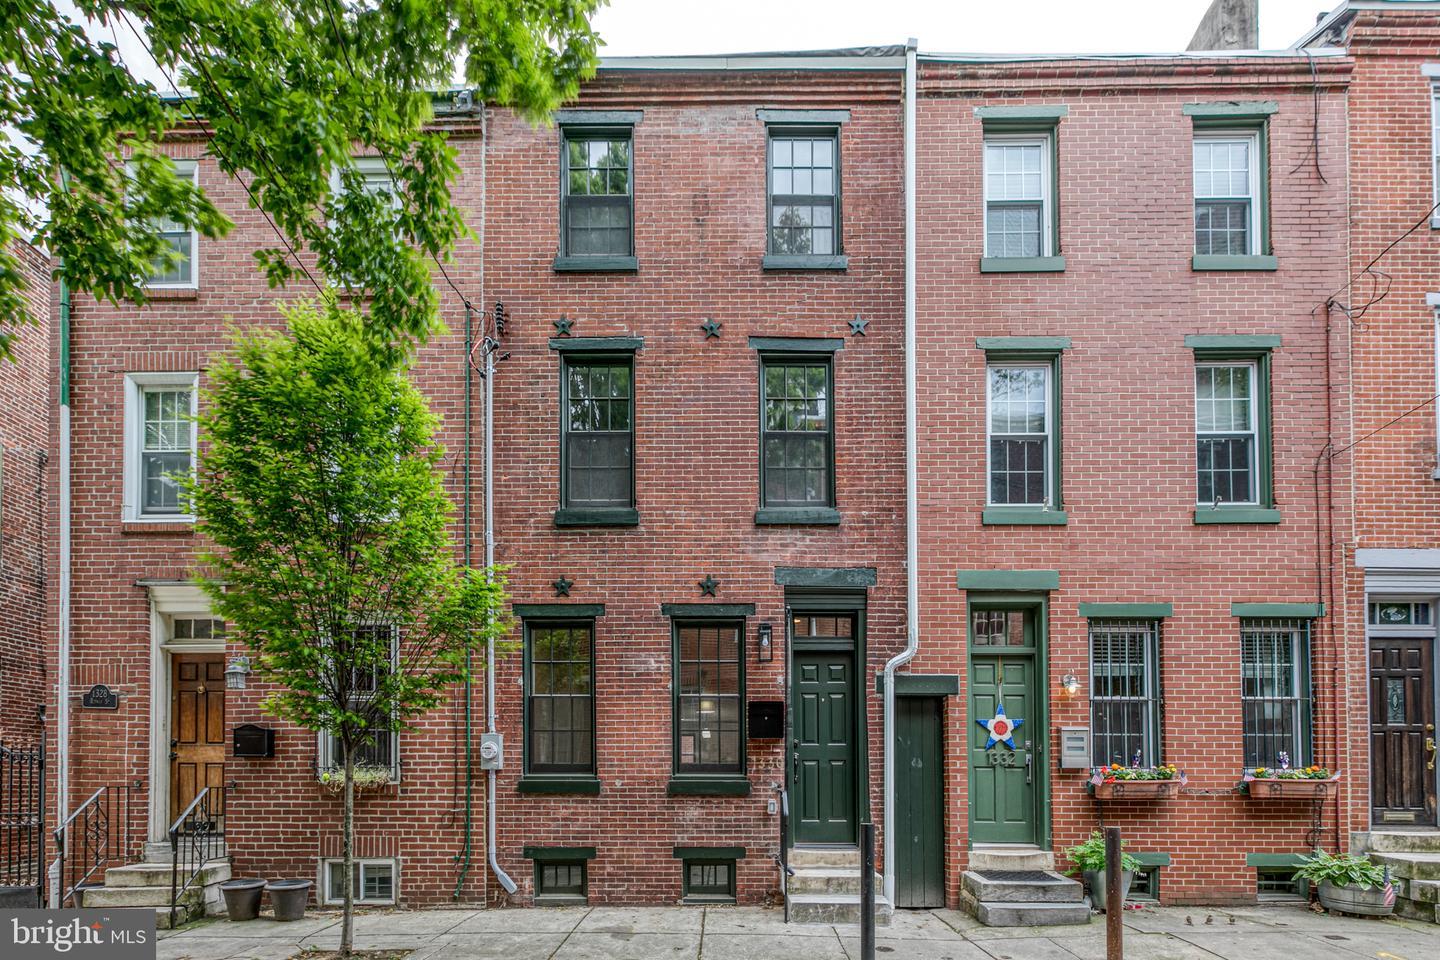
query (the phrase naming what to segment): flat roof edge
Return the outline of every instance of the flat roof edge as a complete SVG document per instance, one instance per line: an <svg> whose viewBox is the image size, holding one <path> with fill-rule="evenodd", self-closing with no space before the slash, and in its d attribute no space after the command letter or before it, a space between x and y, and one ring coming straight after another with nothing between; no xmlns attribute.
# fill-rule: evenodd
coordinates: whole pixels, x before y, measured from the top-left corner
<svg viewBox="0 0 1440 960"><path fill-rule="evenodd" d="M922 62L947 63L1011 63L1065 61L1121 62L1139 60L1244 59L1267 59L1321 57L1344 58L1349 52L1341 47L1324 47L1305 49L1296 47L1278 50L1248 50L1192 51L1157 53L1105 53L999 54L920 52L917 58Z"/></svg>
<svg viewBox="0 0 1440 960"><path fill-rule="evenodd" d="M760 55L748 56L602 57L598 65L598 72L637 71L730 72L791 71L822 70L878 72L904 71L906 59L905 55L866 56L856 55L814 56L792 55Z"/></svg>

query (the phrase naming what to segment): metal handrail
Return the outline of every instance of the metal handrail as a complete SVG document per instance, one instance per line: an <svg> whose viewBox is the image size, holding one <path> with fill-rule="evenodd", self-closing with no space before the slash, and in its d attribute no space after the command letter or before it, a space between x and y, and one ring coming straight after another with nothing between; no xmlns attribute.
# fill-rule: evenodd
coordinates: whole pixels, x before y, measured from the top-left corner
<svg viewBox="0 0 1440 960"><path fill-rule="evenodd" d="M779 845L778 863L780 867L780 881L781 893L784 903L784 922L789 923L788 879L795 873L790 867L788 858L789 852L788 824L789 816L788 793L784 785L776 782L773 786L779 795Z"/></svg>
<svg viewBox="0 0 1440 960"><path fill-rule="evenodd" d="M77 891L112 861L124 858L129 853L130 785L107 785L99 788L65 818L53 833L57 854L58 879L57 904L63 907L67 900L73 902ZM66 837L78 832L79 850L67 847ZM67 879L66 870L67 860L72 872L82 867L84 872Z"/></svg>
<svg viewBox="0 0 1440 960"><path fill-rule="evenodd" d="M54 832L57 843L62 842L61 834L78 816L99 799L101 795L105 793L108 787L102 786L68 816Z"/></svg>
<svg viewBox="0 0 1440 960"><path fill-rule="evenodd" d="M172 856L170 908L170 928L175 927L180 898L202 874L206 866L224 847L224 787L207 787L200 791L168 830ZM181 835L189 837L185 860L189 868L188 874L181 880ZM218 812L211 810L212 790L219 803Z"/></svg>

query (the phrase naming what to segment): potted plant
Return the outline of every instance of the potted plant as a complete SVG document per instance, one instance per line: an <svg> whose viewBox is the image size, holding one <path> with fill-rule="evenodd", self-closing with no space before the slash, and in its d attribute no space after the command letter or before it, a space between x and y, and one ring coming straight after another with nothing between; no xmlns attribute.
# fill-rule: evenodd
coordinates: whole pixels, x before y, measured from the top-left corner
<svg viewBox="0 0 1440 960"><path fill-rule="evenodd" d="M394 782L390 768L371 764L356 764L353 776L355 791L360 792L378 790ZM332 793L339 794L344 790L344 779L342 773L337 770L325 769L319 773L319 782Z"/></svg>
<svg viewBox="0 0 1440 960"><path fill-rule="evenodd" d="M1395 904L1395 891L1389 880L1388 870L1372 863L1368 857L1345 854L1330 855L1318 850L1314 856L1302 858L1302 864L1295 876L1316 884L1319 901L1327 910L1367 916L1388 916L1393 912Z"/></svg>
<svg viewBox="0 0 1440 960"><path fill-rule="evenodd" d="M1257 767L1254 772L1245 774L1242 780L1242 786L1253 799L1325 799L1336 795L1341 775L1339 771L1333 771L1322 765L1295 767L1291 765L1288 753L1283 751L1278 754L1278 767Z"/></svg>
<svg viewBox="0 0 1440 960"><path fill-rule="evenodd" d="M1176 797L1187 781L1187 776L1172 763L1141 767L1139 754L1130 766L1117 763L1095 768L1088 783L1089 789L1097 799L1166 799Z"/></svg>
<svg viewBox="0 0 1440 960"><path fill-rule="evenodd" d="M1090 892L1092 908L1104 911L1107 900L1105 838L1097 829L1082 843L1066 850L1066 854L1075 866L1069 873L1080 872ZM1142 866L1132 855L1124 853L1124 840L1121 844L1121 897L1122 903L1128 896L1135 872Z"/></svg>

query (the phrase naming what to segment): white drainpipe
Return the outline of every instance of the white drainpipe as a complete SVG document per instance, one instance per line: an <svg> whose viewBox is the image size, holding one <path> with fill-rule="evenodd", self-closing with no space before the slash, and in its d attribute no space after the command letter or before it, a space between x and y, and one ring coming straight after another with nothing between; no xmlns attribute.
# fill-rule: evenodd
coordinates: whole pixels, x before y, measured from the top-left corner
<svg viewBox="0 0 1440 960"><path fill-rule="evenodd" d="M905 457L906 525L906 609L907 641L905 649L887 662L884 669L883 712L883 890L886 898L893 906L895 898L895 844L892 839L894 827L895 761L893 748L895 713L895 670L914 658L919 646L917 435L916 376L916 273L915 256L916 220L915 180L916 154L917 41L912 38L907 43L905 79L904 132L904 259L905 281L904 299L905 403L906 443Z"/></svg>

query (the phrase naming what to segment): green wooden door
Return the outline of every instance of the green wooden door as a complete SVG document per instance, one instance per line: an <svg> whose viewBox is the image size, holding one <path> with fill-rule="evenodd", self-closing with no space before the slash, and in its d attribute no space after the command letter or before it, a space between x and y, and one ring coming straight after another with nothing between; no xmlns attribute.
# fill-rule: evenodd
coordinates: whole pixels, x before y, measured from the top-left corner
<svg viewBox="0 0 1440 960"><path fill-rule="evenodd" d="M794 662L793 750L794 838L795 843L856 843L856 800L855 701L851 653L827 652L796 652Z"/></svg>
<svg viewBox="0 0 1440 960"><path fill-rule="evenodd" d="M932 908L945 906L944 869L942 729L943 699L938 697L896 697L895 775L896 781L894 825L896 848L896 906L906 908Z"/></svg>
<svg viewBox="0 0 1440 960"><path fill-rule="evenodd" d="M1035 782L1038 772L1033 765L1040 762L1030 745L1043 739L1044 731L1036 728L1037 691L1035 673L1035 654L1027 652L971 650L968 737L969 742L971 843L1036 843L1038 839L1037 790ZM1013 749L1006 743L992 740L991 732L979 722L993 720L1003 705Z"/></svg>

